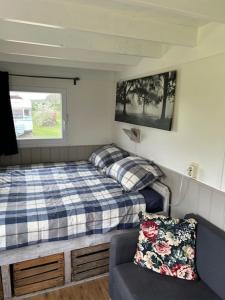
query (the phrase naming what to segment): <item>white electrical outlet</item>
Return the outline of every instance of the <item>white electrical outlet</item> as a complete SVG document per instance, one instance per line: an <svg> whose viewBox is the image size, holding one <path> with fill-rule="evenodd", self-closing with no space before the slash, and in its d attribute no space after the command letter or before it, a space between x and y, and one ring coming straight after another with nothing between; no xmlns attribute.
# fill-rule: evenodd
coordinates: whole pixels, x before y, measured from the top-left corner
<svg viewBox="0 0 225 300"><path fill-rule="evenodd" d="M197 179L199 166L197 163L190 163L190 164L187 169L187 175L192 178L195 179Z"/></svg>

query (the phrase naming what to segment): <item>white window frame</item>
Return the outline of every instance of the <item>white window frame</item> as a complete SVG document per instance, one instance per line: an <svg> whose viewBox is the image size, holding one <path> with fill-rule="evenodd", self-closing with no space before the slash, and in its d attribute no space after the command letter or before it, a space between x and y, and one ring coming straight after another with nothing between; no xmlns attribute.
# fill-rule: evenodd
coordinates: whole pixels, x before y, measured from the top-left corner
<svg viewBox="0 0 225 300"><path fill-rule="evenodd" d="M37 92L42 93L40 92L47 93L58 93L62 95L62 138L54 139L17 139L17 141L19 148L24 148L43 147L66 146L68 138L67 139L68 133L68 123L67 102L67 90L62 88L52 88L36 86L17 86L15 85L10 88L11 93L12 92Z"/></svg>

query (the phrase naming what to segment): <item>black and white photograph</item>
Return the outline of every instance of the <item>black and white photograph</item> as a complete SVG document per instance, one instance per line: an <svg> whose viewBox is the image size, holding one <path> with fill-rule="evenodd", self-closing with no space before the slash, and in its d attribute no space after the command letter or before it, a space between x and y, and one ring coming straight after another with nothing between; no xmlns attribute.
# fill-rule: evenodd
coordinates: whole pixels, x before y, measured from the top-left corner
<svg viewBox="0 0 225 300"><path fill-rule="evenodd" d="M174 107L176 86L176 70L155 75L124 81L119 81L117 84L116 99L116 107L115 120L117 121L129 123L144 126L156 128L170 131L172 127L172 123Z"/></svg>

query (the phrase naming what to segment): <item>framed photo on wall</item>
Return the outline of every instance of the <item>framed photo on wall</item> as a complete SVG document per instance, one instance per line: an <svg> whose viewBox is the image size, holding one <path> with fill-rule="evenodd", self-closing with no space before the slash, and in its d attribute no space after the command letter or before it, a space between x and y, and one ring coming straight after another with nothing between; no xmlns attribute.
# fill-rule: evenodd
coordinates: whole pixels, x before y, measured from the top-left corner
<svg viewBox="0 0 225 300"><path fill-rule="evenodd" d="M124 81L119 81L117 84L116 99L116 105L115 120L118 121L166 130L171 130L172 126L176 86L176 71L172 71L163 73L135 79Z"/></svg>

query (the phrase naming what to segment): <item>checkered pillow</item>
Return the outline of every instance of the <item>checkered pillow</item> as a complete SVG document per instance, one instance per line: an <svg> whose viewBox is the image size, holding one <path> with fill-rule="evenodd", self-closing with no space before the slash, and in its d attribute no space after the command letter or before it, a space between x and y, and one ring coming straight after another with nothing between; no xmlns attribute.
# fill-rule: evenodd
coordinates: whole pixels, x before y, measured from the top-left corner
<svg viewBox="0 0 225 300"><path fill-rule="evenodd" d="M153 183L157 179L163 175L162 171L153 162L137 157L133 156L129 156L115 163L106 169L106 174L119 182L122 186L125 191L138 191Z"/></svg>
<svg viewBox="0 0 225 300"><path fill-rule="evenodd" d="M113 144L109 144L111 145L106 145L100 148L93 152L89 158L89 160L93 165L102 169L108 167L112 164L130 155L129 154L129 153L117 147Z"/></svg>

